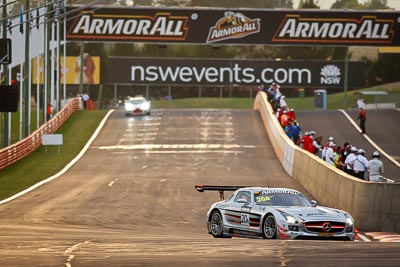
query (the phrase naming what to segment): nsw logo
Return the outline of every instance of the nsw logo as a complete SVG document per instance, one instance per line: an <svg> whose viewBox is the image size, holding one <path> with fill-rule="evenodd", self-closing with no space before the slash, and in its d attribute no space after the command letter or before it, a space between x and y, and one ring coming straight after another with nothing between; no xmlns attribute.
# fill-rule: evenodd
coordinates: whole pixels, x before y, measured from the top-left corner
<svg viewBox="0 0 400 267"><path fill-rule="evenodd" d="M340 84L341 78L341 71L339 67L329 64L331 65L327 65L322 68L320 73L321 75L321 84L337 85Z"/></svg>

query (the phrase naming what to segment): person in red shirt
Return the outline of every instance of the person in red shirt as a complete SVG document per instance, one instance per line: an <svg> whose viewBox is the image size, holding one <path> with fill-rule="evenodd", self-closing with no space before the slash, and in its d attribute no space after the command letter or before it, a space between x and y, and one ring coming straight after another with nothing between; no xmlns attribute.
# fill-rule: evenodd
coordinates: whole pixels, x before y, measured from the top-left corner
<svg viewBox="0 0 400 267"><path fill-rule="evenodd" d="M293 123L294 122L296 121L296 116L295 112L293 108L289 108L291 109L287 112L288 118L289 116L289 121Z"/></svg>
<svg viewBox="0 0 400 267"><path fill-rule="evenodd" d="M312 153L313 153L312 144L313 140L310 136L310 133L308 132L306 132L302 137L300 140L300 146L304 147L302 148L304 149Z"/></svg>
<svg viewBox="0 0 400 267"><path fill-rule="evenodd" d="M365 134L366 132L365 127L366 117L366 113L364 109L362 108L360 108L359 112L359 116L356 118L361 122L359 122L361 130L361 134Z"/></svg>
<svg viewBox="0 0 400 267"><path fill-rule="evenodd" d="M47 105L47 121L51 119L52 115L52 106L49 102Z"/></svg>
<svg viewBox="0 0 400 267"><path fill-rule="evenodd" d="M287 112L288 111L284 110L282 115L280 119L280 121L281 125L284 129L290 121L289 120L289 116L288 118Z"/></svg>

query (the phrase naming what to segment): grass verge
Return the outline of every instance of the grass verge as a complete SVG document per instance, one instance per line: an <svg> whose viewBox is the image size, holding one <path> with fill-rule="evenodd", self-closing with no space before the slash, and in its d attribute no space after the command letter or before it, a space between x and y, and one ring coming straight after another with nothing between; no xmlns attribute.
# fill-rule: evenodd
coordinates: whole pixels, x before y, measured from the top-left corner
<svg viewBox="0 0 400 267"><path fill-rule="evenodd" d="M53 175L59 171L71 161L81 150L90 138L107 112L106 110L95 110L91 111L78 111L73 114L56 133L63 134L63 144L60 148L60 154L57 146L48 146L46 155L45 151L45 147L42 146L36 151L27 157L0 171L0 199L5 199Z"/></svg>

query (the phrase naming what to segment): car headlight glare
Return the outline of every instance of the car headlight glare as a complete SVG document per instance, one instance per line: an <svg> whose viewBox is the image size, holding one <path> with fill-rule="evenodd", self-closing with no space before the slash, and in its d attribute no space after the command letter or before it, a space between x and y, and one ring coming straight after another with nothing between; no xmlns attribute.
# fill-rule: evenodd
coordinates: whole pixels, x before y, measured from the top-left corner
<svg viewBox="0 0 400 267"><path fill-rule="evenodd" d="M352 218L348 217L346 219L346 223L351 226L354 224L354 220L353 222Z"/></svg>
<svg viewBox="0 0 400 267"><path fill-rule="evenodd" d="M144 103L141 105L141 109L146 110L150 109L150 103L146 102L148 103Z"/></svg>
<svg viewBox="0 0 400 267"><path fill-rule="evenodd" d="M133 105L130 103L126 103L125 106L125 110L127 111L131 111L133 109Z"/></svg>
<svg viewBox="0 0 400 267"><path fill-rule="evenodd" d="M294 217L290 215L286 215L286 221L289 223L295 224L299 222L294 218Z"/></svg>

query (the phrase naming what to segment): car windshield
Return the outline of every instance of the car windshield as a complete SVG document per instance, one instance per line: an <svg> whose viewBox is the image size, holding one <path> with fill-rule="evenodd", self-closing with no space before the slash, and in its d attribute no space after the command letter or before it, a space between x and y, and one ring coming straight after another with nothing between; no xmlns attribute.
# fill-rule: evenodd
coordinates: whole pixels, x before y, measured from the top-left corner
<svg viewBox="0 0 400 267"><path fill-rule="evenodd" d="M129 104L130 103L135 105L144 103L147 101L144 99L133 99L129 100Z"/></svg>
<svg viewBox="0 0 400 267"><path fill-rule="evenodd" d="M307 207L312 206L311 202L303 195L296 191L288 190L262 190L254 192L254 200L256 205L271 206L298 206Z"/></svg>

